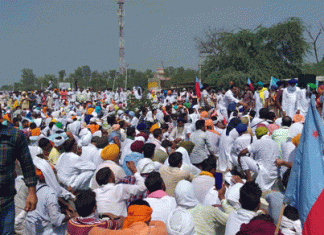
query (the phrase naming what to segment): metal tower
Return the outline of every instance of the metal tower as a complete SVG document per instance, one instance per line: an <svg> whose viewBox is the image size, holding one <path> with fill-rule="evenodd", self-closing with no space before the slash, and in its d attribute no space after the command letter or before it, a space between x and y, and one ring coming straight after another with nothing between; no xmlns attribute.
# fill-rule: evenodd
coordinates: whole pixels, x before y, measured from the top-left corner
<svg viewBox="0 0 324 235"><path fill-rule="evenodd" d="M118 15L119 33L119 73L121 74L125 74L126 67L125 54L125 48L124 29L124 16L125 14L123 8L124 0L118 0L119 9L118 10L117 17Z"/></svg>

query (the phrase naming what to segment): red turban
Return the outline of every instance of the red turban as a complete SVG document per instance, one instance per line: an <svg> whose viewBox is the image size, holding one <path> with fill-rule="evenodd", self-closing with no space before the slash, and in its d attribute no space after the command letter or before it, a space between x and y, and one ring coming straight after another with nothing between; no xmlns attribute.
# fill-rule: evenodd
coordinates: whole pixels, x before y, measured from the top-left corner
<svg viewBox="0 0 324 235"><path fill-rule="evenodd" d="M140 141L135 141L131 144L131 148L130 146L132 152L137 152L141 153L143 152L144 142Z"/></svg>

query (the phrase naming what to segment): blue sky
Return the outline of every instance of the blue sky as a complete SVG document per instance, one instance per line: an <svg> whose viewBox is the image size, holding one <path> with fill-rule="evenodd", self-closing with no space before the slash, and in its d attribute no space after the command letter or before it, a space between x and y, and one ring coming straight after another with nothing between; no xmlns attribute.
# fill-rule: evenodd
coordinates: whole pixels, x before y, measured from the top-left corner
<svg viewBox="0 0 324 235"><path fill-rule="evenodd" d="M68 74L73 72L78 66L89 65L92 70L101 70L118 69L118 43L117 0L32 0L0 0L0 86L21 80L21 68L31 68L38 77L46 74L56 74L60 70L64 69ZM212 0L125 0L125 56L128 67L143 70L148 68L154 70L161 66L161 59L165 66L192 68L196 69L199 61L198 54L193 40L195 36L202 36L203 31L209 27L230 29L239 28L254 28L259 25L269 26L290 17L300 17L308 25L312 25L315 33L319 28L319 22L324 23L324 1L303 0L251 0L247 1L237 0L218 1ZM321 57L324 52L324 35L319 41ZM309 57L308 61L314 61L313 57Z"/></svg>

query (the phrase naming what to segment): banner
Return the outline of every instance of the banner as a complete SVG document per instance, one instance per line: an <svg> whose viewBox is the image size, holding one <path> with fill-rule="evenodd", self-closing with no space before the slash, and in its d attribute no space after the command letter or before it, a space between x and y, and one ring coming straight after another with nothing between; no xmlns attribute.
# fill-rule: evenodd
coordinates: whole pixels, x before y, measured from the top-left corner
<svg viewBox="0 0 324 235"><path fill-rule="evenodd" d="M70 87L71 89L71 84L70 83L66 83L62 82L60 83L59 84L59 89L61 90L66 89L67 91Z"/></svg>

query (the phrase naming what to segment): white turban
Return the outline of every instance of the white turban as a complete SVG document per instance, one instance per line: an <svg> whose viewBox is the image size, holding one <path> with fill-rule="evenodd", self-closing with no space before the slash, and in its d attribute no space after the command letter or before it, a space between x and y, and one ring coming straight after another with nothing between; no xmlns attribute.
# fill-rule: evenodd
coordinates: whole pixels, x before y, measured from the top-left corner
<svg viewBox="0 0 324 235"><path fill-rule="evenodd" d="M59 147L59 146L63 145L66 139L62 136L58 136L53 140L55 147Z"/></svg>
<svg viewBox="0 0 324 235"><path fill-rule="evenodd" d="M153 172L155 170L155 166L153 161L151 159L147 158L142 158L144 159L139 160L136 167L139 173L142 174L147 174Z"/></svg>
<svg viewBox="0 0 324 235"><path fill-rule="evenodd" d="M59 197L63 197L67 200L74 197L72 194L60 186L57 181L56 177L52 168L48 162L47 161L36 156L33 157L33 162L36 167L41 171L44 176L46 184L50 187L56 192Z"/></svg>
<svg viewBox="0 0 324 235"><path fill-rule="evenodd" d="M229 187L226 193L226 198L229 203L237 210L241 207L241 205L239 201L240 197L240 190L243 185L242 183L237 183L232 186Z"/></svg>
<svg viewBox="0 0 324 235"><path fill-rule="evenodd" d="M199 203L198 199L196 197L193 187L192 183L186 180L183 180L179 181L175 189L175 198L178 206L188 209L192 208L198 205Z"/></svg>
<svg viewBox="0 0 324 235"><path fill-rule="evenodd" d="M171 212L166 222L166 226L168 235L194 235L195 231L194 220L189 211L186 210L180 207L177 208Z"/></svg>

